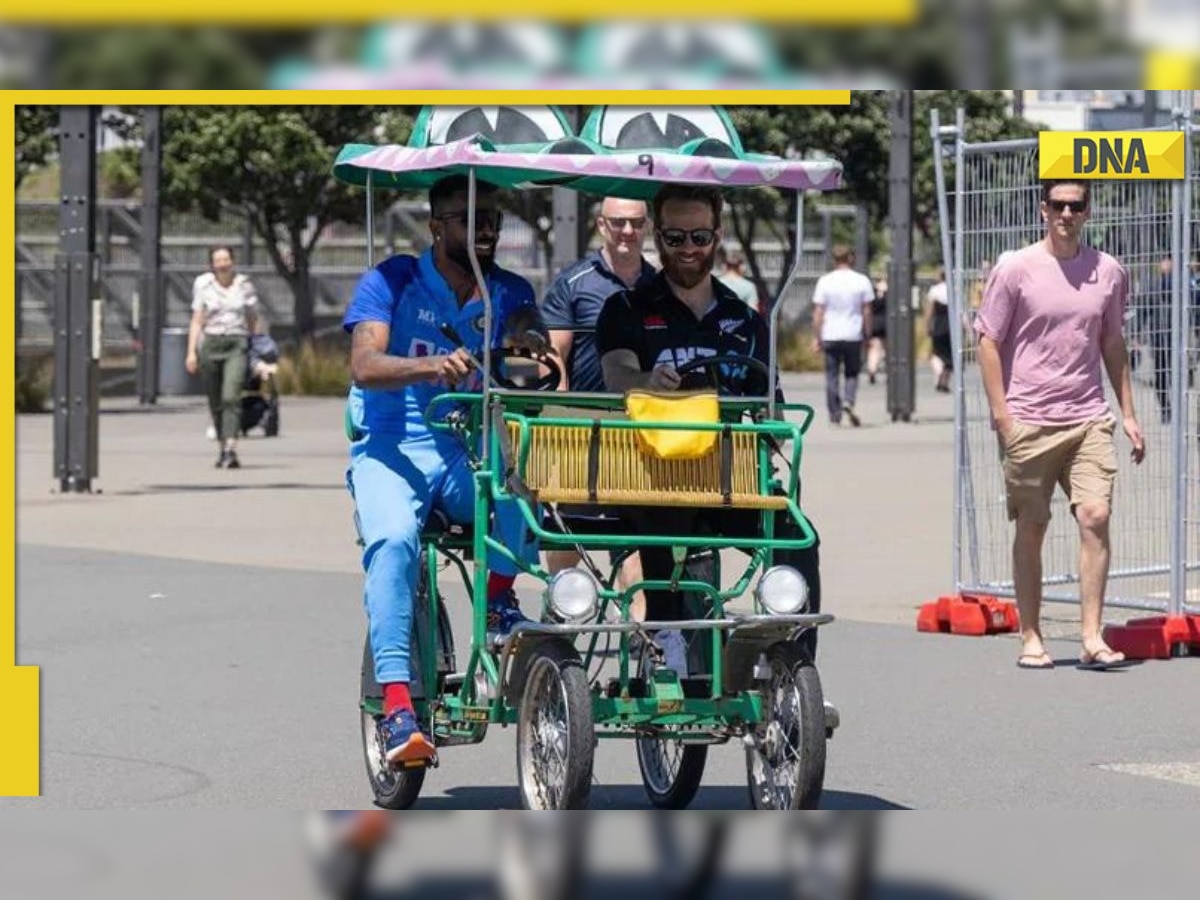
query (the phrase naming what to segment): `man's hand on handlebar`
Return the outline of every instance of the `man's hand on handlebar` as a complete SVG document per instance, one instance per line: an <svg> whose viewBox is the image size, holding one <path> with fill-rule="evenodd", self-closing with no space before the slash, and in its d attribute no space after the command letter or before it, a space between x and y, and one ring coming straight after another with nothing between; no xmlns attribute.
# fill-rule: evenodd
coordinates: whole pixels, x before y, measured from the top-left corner
<svg viewBox="0 0 1200 900"><path fill-rule="evenodd" d="M448 354L432 357L436 368L434 380L444 382L448 387L452 387L465 379L471 372L473 365L470 355L466 350L460 347Z"/></svg>
<svg viewBox="0 0 1200 900"><path fill-rule="evenodd" d="M651 373L648 386L652 389L671 391L679 389L681 377L673 366L666 365L655 366Z"/></svg>
<svg viewBox="0 0 1200 900"><path fill-rule="evenodd" d="M516 333L512 333L505 336L504 345L511 348L525 351L536 357L543 357L551 355L556 355L546 335L535 329L527 329Z"/></svg>

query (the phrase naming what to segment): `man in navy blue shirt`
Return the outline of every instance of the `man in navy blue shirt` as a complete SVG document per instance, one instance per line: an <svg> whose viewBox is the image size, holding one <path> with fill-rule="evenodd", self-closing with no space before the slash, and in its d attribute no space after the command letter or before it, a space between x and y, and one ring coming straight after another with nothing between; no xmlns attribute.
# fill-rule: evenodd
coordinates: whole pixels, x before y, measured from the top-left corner
<svg viewBox="0 0 1200 900"><path fill-rule="evenodd" d="M644 258L642 250L649 221L646 202L608 196L603 200L597 220L597 229L603 241L602 246L562 271L550 286L543 301L542 310L554 348L566 365L560 389L582 392L605 392L594 331L595 325L605 301L613 294L645 284L655 275L655 268ZM546 551L548 570L555 572L576 565L581 557L573 550ZM639 555L634 554L626 558L619 577L619 586L626 587L642 579ZM631 613L639 620L644 617L644 596L638 592ZM572 515L590 515L588 508L562 505L559 512Z"/></svg>
<svg viewBox="0 0 1200 900"><path fill-rule="evenodd" d="M649 220L645 201L609 197L603 201L597 221L597 228L603 241L600 249L590 252L578 262L562 271L550 286L543 301L542 311L555 350L566 363L565 377L559 389L585 392L603 392L605 388L593 330L605 301L614 294L643 284L655 275L655 269L643 256L642 249ZM587 329L577 333L571 329Z"/></svg>
<svg viewBox="0 0 1200 900"><path fill-rule="evenodd" d="M480 357L485 339L494 347L510 344L539 352L549 348L531 286L526 280L495 265L494 256L502 220L494 187L479 184L475 214L475 250L493 307L493 334L485 336L482 296L469 259L466 176L450 176L430 188L432 247L418 257L397 254L366 273L357 285L342 324L352 337L350 367L354 384L348 400L353 435L347 479L364 545L365 601L377 681L384 688L384 716L380 724L389 766L432 758L434 745L419 729L409 693L413 593L418 582L421 531L433 507L442 510L452 522L471 523L474 512L474 484L466 447L454 436L429 430L423 414L431 400L448 389L477 390L481 380L470 359ZM511 588L519 566L494 554L488 557L488 634L507 634L523 619ZM536 562L537 551L512 500L496 502L495 536L524 562ZM459 348L442 333L442 324L450 324L465 344Z"/></svg>

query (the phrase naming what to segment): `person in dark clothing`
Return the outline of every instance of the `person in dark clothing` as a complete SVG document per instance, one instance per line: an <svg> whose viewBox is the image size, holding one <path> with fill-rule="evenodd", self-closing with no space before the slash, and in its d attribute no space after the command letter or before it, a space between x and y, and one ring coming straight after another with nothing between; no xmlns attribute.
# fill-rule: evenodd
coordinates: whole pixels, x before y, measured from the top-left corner
<svg viewBox="0 0 1200 900"><path fill-rule="evenodd" d="M667 184L657 193L654 203L655 238L664 269L648 284L608 299L597 323L597 343L607 388L617 393L637 389L668 391L708 386L706 373L698 370L681 377L675 369L696 358L726 355L752 357L767 365L769 354L767 322L711 274L720 232L722 197L716 189ZM754 536L760 532L760 514L757 510L631 507L621 511L637 533L662 535L708 533L730 536ZM748 365L719 365L719 389L723 394L763 397L769 388L761 371ZM809 550L776 552L775 562L796 567L810 584L810 610L819 610L819 540ZM683 596L674 591L647 591L647 618L652 621L676 621L683 618ZM643 569L648 579L668 579L675 564L670 547L641 547ZM656 638L671 666L672 648L682 647L682 633L665 628ZM786 511L777 514L775 534L780 537L795 537L800 531ZM802 644L815 655L816 629L809 630Z"/></svg>

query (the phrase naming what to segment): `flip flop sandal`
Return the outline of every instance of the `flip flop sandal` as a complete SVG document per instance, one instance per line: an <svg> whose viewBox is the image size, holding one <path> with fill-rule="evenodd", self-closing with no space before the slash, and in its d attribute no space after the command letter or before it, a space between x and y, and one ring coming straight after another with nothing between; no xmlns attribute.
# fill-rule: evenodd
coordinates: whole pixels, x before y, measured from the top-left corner
<svg viewBox="0 0 1200 900"><path fill-rule="evenodd" d="M1078 668L1093 671L1105 671L1127 667L1135 664L1135 661L1121 656L1118 652L1106 648L1094 654L1084 651L1080 654Z"/></svg>
<svg viewBox="0 0 1200 900"><path fill-rule="evenodd" d="M1023 654L1019 656L1016 664L1018 668L1030 670L1048 670L1056 668L1053 660L1046 651L1039 654Z"/></svg>

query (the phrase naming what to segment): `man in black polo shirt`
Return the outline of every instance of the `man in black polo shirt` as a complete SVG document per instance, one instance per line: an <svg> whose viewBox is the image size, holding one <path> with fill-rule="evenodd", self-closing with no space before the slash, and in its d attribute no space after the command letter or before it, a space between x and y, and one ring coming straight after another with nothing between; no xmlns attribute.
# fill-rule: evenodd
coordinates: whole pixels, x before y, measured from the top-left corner
<svg viewBox="0 0 1200 900"><path fill-rule="evenodd" d="M607 197L602 201L596 224L602 240L602 246L561 272L550 286L543 301L542 312L552 345L566 366L558 389L582 392L604 392L605 388L593 330L605 301L613 294L648 283L657 272L642 253L649 218L646 201ZM577 551L569 550L546 550L548 570L553 573L578 564L580 557ZM642 580L640 561L636 553L625 558L617 581L622 588ZM560 505L560 513L579 516L595 515L594 511L584 506ZM639 592L634 598L633 617L639 620L644 618L644 596Z"/></svg>
<svg viewBox="0 0 1200 900"><path fill-rule="evenodd" d="M708 383L708 372L696 371L681 378L676 368L700 356L731 355L753 357L768 365L768 330L765 320L711 274L719 238L723 199L716 188L672 184L664 186L654 198L654 237L664 269L649 283L608 299L597 323L597 347L607 389L618 393L638 388L665 391L703 387ZM717 534L750 536L759 533L760 513L754 510L631 507L621 511L640 533L689 534L707 529ZM764 396L769 388L761 372L749 366L721 364L718 381L722 394ZM811 591L810 611L819 611L820 595L817 545L808 551L777 551L776 562L795 566L809 582ZM647 619L672 622L683 617L680 594L664 591L647 591ZM650 579L668 579L674 566L670 547L641 548L645 576ZM678 671L682 637L678 631L663 630L656 638L670 666ZM783 537L799 532L785 510L777 515L776 534ZM811 652L815 653L816 628L804 637Z"/></svg>

